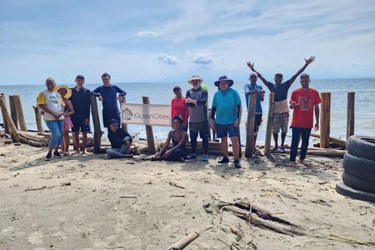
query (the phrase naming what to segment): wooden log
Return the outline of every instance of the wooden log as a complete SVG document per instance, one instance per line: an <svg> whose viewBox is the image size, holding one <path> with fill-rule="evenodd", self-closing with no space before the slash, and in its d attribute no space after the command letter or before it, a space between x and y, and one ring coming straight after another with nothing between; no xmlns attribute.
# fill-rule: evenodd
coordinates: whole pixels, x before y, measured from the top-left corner
<svg viewBox="0 0 375 250"><path fill-rule="evenodd" d="M48 144L49 140L49 138L45 138L44 136L40 136L36 134L31 133L29 132L19 131L20 137L20 138L24 139L33 140L41 143Z"/></svg>
<svg viewBox="0 0 375 250"><path fill-rule="evenodd" d="M322 101L320 115L320 146L324 148L329 148L330 127L330 109L331 97L331 93L321 93L321 99Z"/></svg>
<svg viewBox="0 0 375 250"><path fill-rule="evenodd" d="M94 154L98 154L101 153L100 149L101 143L101 139L103 132L101 129L99 115L98 110L96 97L95 96L91 96L91 112L93 120L94 130Z"/></svg>
<svg viewBox="0 0 375 250"><path fill-rule="evenodd" d="M346 138L347 138L354 134L355 120L355 94L354 92L350 92L348 93L347 108L347 123Z"/></svg>
<svg viewBox="0 0 375 250"><path fill-rule="evenodd" d="M167 248L169 249L167 250L181 250L185 248L187 246L197 238L199 237L199 234L197 232L193 232L195 233L192 233L183 238L171 246Z"/></svg>
<svg viewBox="0 0 375 250"><path fill-rule="evenodd" d="M42 125L41 116L39 108L35 106L33 106L34 111L36 120L37 129L38 133L43 133L45 132Z"/></svg>
<svg viewBox="0 0 375 250"><path fill-rule="evenodd" d="M0 98L0 104L3 116L4 124L7 124L11 133L14 137L15 141L18 142L20 141L20 137L18 133L18 131L14 124L10 115L7 108L4 95L1 95Z"/></svg>
<svg viewBox="0 0 375 250"><path fill-rule="evenodd" d="M345 155L346 151L347 150L339 150L328 148L329 149L313 150L309 150L307 151L307 155L321 156L328 157L341 157L341 158ZM284 154L290 154L290 150L288 149L286 149ZM271 153L273 154L280 154L280 152L276 151L274 152ZM298 150L297 154L299 154L300 150Z"/></svg>
<svg viewBox="0 0 375 250"><path fill-rule="evenodd" d="M10 113L12 120L17 129L18 129L18 125L17 114L16 107L14 99L14 96L12 95L9 96L9 101Z"/></svg>
<svg viewBox="0 0 375 250"><path fill-rule="evenodd" d="M24 113L23 112L21 100L19 95L15 95L14 98L15 105L17 116L18 121L20 128L21 131L28 131L24 117Z"/></svg>
<svg viewBox="0 0 375 250"><path fill-rule="evenodd" d="M151 125L145 125L146 131L147 140L148 150L149 154L155 154L156 152L154 140L153 130ZM150 104L149 97L142 96L143 102L143 104Z"/></svg>
<svg viewBox="0 0 375 250"><path fill-rule="evenodd" d="M329 137L329 141L338 145L346 148L346 143L348 143L344 140L337 138L333 137ZM311 136L316 138L320 138L320 135L315 133L311 133Z"/></svg>
<svg viewBox="0 0 375 250"><path fill-rule="evenodd" d="M266 130L266 134L265 143L264 153L266 156L270 154L270 149L272 133L272 128L274 112L275 103L274 99L275 97L275 93L273 92L271 93L270 94L269 107L268 114Z"/></svg>
<svg viewBox="0 0 375 250"><path fill-rule="evenodd" d="M257 95L255 92L251 92L250 94L249 92L249 101L247 109L248 111L247 119L246 134L246 142L245 157L247 158L252 157L255 150L254 139L255 116L256 108L256 101Z"/></svg>

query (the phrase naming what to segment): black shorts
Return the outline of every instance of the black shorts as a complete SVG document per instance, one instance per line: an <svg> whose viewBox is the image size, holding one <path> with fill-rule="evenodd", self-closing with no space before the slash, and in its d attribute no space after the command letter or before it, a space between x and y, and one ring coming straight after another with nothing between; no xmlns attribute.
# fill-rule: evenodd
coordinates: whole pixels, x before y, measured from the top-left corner
<svg viewBox="0 0 375 250"><path fill-rule="evenodd" d="M209 138L210 136L210 130L208 121L203 121L205 122L199 122L191 123L190 121L189 126L190 138L197 138L199 132L200 135L200 138Z"/></svg>
<svg viewBox="0 0 375 250"><path fill-rule="evenodd" d="M111 119L116 119L121 125L120 115L120 111L119 113L118 109L103 109L102 113L103 115L103 123L104 127L110 128L109 127Z"/></svg>
<svg viewBox="0 0 375 250"><path fill-rule="evenodd" d="M71 118L73 125L73 127L71 129L72 132L86 132L90 133L90 127L89 125L85 125L84 121L86 120L83 118L79 118L73 119L73 117Z"/></svg>

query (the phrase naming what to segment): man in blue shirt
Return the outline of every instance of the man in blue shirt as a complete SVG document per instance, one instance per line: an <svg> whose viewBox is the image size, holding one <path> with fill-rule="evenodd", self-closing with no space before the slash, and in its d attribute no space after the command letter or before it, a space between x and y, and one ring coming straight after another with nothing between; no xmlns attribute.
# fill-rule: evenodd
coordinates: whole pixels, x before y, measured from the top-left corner
<svg viewBox="0 0 375 250"><path fill-rule="evenodd" d="M104 73L101 78L102 78L103 86L100 86L90 93L98 98L102 102L103 106L103 125L109 129L110 121L113 119L120 121L120 113L117 104L117 99L123 103L126 92L121 89L117 86L110 83L110 76L108 73ZM118 98L117 93L119 93Z"/></svg>
<svg viewBox="0 0 375 250"><path fill-rule="evenodd" d="M228 153L228 145L227 138L229 134L232 144L234 159L234 166L237 168L241 168L239 160L239 153L240 149L239 140L239 129L242 111L241 106L241 100L239 95L235 89L229 88L234 84L233 80L229 79L225 75L220 77L219 76L219 80L215 82L215 86L219 87L219 90L215 93L212 104L210 125L211 129L216 130L218 138L221 138L221 146L223 154L223 158L218 163L225 163L229 162ZM216 113L216 119L214 118Z"/></svg>
<svg viewBox="0 0 375 250"><path fill-rule="evenodd" d="M257 74L257 75L268 88L271 92L275 92L275 105L273 123L273 137L275 142L275 146L271 149L274 151L278 149L278 136L281 127L281 143L279 151L284 154L285 152L284 144L287 132L288 127L289 113L288 101L287 100L288 90L295 80L306 68L310 64L314 61L315 57L311 56L309 59L305 59L305 65L294 75L287 81L283 82L283 75L280 73L276 73L274 78L275 84L267 81L261 74L254 69L254 63L248 62L247 64L250 69Z"/></svg>
<svg viewBox="0 0 375 250"><path fill-rule="evenodd" d="M259 127L262 121L262 109L261 102L264 101L264 93L265 93L262 87L262 86L256 84L257 80L257 77L255 73L251 73L249 79L251 84L247 83L244 87L247 110L249 106L249 99L250 93L256 93L256 110L255 114L254 135L254 146L256 145L257 133L259 129Z"/></svg>

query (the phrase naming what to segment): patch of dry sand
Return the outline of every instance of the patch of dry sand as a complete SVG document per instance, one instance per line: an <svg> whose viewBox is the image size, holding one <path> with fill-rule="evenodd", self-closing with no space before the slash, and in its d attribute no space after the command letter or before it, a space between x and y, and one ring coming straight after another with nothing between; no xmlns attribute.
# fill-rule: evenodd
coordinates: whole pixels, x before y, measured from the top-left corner
<svg viewBox="0 0 375 250"><path fill-rule="evenodd" d="M216 158L210 157L209 163L197 161L176 163L143 161L139 159L123 159L109 160L103 155L69 156L47 162L43 160L46 150L23 145L19 146L10 145L0 148L0 249L165 249L185 236L195 231L202 231L201 235L185 249L371 249L371 247L328 236L333 235L361 241L375 241L375 207L373 203L351 199L336 193L335 186L341 179L342 167L340 159L309 157L307 166L300 165L296 168L286 167L288 156L276 155L269 158L257 156L249 160L241 159L242 169L233 169L233 163L219 165ZM215 205L215 199L232 202L247 198L253 204L301 227L306 236L289 236L252 226L229 212L218 209Z"/></svg>

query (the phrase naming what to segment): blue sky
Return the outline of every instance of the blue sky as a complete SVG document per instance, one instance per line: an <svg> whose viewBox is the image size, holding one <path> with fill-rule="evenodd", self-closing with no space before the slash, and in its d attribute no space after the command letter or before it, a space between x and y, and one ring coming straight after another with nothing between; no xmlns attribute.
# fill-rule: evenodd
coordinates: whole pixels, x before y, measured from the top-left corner
<svg viewBox="0 0 375 250"><path fill-rule="evenodd" d="M246 65L248 59L255 63L255 68L271 81L275 72L283 72L286 79L293 75L304 63L304 58L314 55L317 60L306 69L313 79L348 78L362 78L375 77L375 1L371 0L297 0L293 1L249 0L161 0L157 1L143 0L0 0L0 84L34 84L43 83L48 76L54 77L58 83L73 83L76 74L84 74L87 83L101 83L100 77L103 72L111 73L112 82L184 82L194 74L200 74L206 82L212 82L224 74L237 81L246 81L249 71Z"/></svg>

